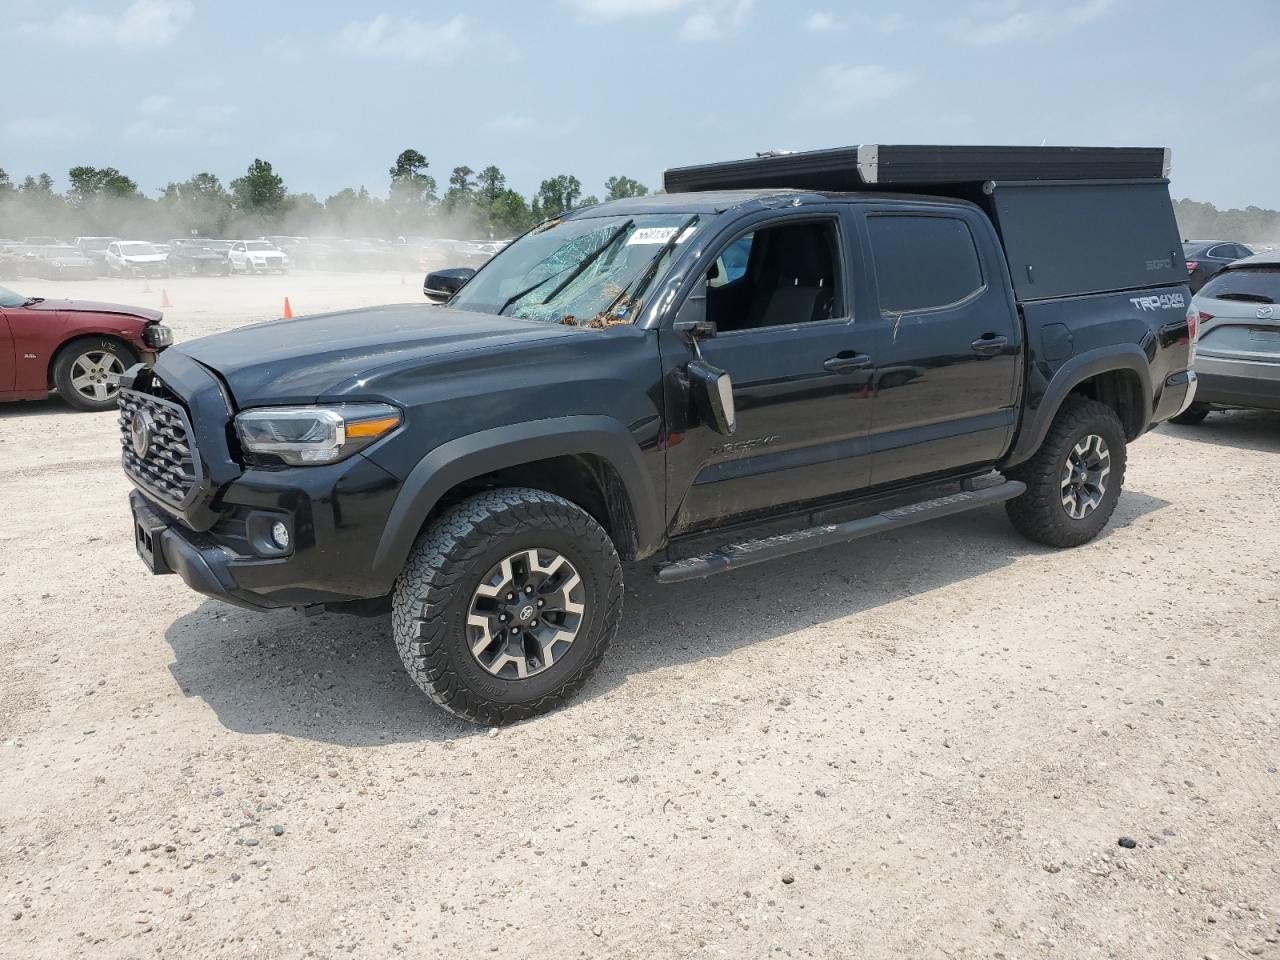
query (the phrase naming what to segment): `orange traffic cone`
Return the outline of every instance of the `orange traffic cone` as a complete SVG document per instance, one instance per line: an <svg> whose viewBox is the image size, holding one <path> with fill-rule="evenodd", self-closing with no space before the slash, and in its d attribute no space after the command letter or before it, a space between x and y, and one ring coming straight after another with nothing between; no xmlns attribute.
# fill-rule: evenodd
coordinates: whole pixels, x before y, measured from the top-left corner
<svg viewBox="0 0 1280 960"><path fill-rule="evenodd" d="M169 298L167 293L167 289L162 288L162 298L161 307L172 307L172 304Z"/></svg>
<svg viewBox="0 0 1280 960"><path fill-rule="evenodd" d="M149 277L144 276L144 293L152 293L149 283Z"/></svg>
<svg viewBox="0 0 1280 960"><path fill-rule="evenodd" d="M293 316L289 299L286 295L284 299L283 318L287 319L291 319Z"/></svg>

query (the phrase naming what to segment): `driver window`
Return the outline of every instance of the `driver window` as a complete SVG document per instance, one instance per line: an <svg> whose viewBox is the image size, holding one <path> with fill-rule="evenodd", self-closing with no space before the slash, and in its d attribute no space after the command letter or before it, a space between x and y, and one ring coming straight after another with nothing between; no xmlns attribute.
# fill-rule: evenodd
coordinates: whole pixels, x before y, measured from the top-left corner
<svg viewBox="0 0 1280 960"><path fill-rule="evenodd" d="M741 235L723 249L707 272L707 319L715 323L719 331L726 332L773 327L845 316L835 220L819 220L766 227Z"/></svg>

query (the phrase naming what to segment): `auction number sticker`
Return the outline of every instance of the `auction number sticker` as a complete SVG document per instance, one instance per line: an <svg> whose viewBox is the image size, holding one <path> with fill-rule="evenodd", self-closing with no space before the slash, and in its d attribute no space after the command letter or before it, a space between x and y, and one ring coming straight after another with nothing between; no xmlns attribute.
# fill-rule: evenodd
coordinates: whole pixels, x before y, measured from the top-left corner
<svg viewBox="0 0 1280 960"><path fill-rule="evenodd" d="M679 227L650 227L637 229L627 240L626 245L657 244L664 244L672 239ZM681 243L686 241L692 234L695 228L691 226L686 229L677 242Z"/></svg>

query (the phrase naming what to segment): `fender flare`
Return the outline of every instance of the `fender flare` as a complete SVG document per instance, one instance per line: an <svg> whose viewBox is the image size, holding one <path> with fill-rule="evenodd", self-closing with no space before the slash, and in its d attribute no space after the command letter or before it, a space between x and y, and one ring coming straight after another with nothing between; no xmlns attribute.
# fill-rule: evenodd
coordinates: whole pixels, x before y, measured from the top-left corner
<svg viewBox="0 0 1280 960"><path fill-rule="evenodd" d="M1006 465L1013 466L1030 458L1039 448L1062 404L1071 391L1084 381L1096 375L1121 370L1135 372L1141 383L1142 417L1141 422L1144 427L1151 422L1154 407L1149 360L1139 345L1132 344L1100 348L1072 357L1053 374L1039 403L1034 410L1028 410Z"/></svg>
<svg viewBox="0 0 1280 960"><path fill-rule="evenodd" d="M390 588L404 564L426 518L449 489L472 478L506 468L565 455L596 455L611 465L626 489L636 526L636 541L642 552L660 542L663 530L661 505L640 447L624 425L611 417L586 415L527 422L493 428L444 442L422 458L405 479L388 516L373 561L375 577Z"/></svg>

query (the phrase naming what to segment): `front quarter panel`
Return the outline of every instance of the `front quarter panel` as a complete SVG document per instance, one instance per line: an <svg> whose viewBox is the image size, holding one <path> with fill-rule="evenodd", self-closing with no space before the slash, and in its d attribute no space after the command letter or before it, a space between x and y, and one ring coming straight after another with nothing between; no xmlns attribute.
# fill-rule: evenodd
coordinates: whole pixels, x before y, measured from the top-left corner
<svg viewBox="0 0 1280 960"><path fill-rule="evenodd" d="M405 424L393 435L364 454L404 484L377 558L380 570L398 572L426 516L442 494L456 484L503 468L564 455L589 454L605 458L623 481L637 526L637 544L642 554L655 548L663 533L665 455L661 448L662 400L656 332L628 326L602 330L573 328L569 336L447 355L433 362L419 362L347 384L340 393L327 395L320 401L378 400L395 403L405 410Z"/></svg>

